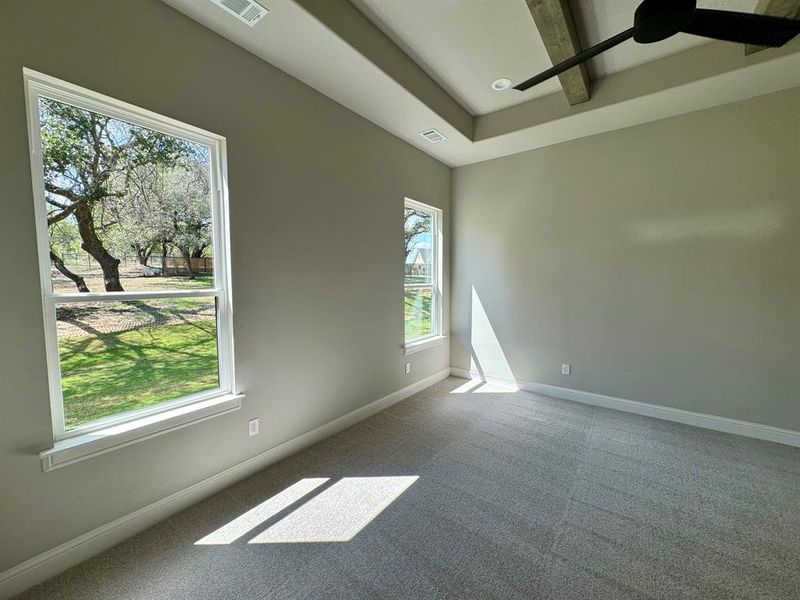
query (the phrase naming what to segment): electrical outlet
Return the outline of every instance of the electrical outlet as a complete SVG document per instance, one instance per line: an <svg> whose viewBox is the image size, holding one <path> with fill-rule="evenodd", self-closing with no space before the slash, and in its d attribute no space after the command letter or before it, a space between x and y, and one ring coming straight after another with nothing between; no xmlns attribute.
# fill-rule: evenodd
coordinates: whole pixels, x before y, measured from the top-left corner
<svg viewBox="0 0 800 600"><path fill-rule="evenodd" d="M259 418L254 418L249 421L249 425L248 430L251 437L259 433Z"/></svg>
<svg viewBox="0 0 800 600"><path fill-rule="evenodd" d="M562 375L571 375L571 365L569 364L562 364Z"/></svg>
<svg viewBox="0 0 800 600"><path fill-rule="evenodd" d="M406 374L410 374L411 372L411 363L405 363L405 372Z"/></svg>

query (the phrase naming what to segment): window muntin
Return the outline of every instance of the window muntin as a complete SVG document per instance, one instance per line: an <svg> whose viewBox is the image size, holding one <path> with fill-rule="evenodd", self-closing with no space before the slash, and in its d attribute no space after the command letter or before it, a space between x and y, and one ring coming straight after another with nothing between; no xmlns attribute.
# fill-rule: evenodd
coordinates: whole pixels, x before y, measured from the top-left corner
<svg viewBox="0 0 800 600"><path fill-rule="evenodd" d="M26 70L32 165L54 433L57 440L234 391L223 138L54 79Z"/></svg>
<svg viewBox="0 0 800 600"><path fill-rule="evenodd" d="M441 334L440 324L441 296L440 286L441 276L441 211L437 209L406 198L404 209L404 309L405 339L406 344L421 341Z"/></svg>

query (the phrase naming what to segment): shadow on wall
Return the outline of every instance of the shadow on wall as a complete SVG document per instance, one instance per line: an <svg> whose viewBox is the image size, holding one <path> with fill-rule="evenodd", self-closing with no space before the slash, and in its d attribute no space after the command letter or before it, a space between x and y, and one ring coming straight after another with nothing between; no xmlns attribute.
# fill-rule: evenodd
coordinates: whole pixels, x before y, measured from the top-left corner
<svg viewBox="0 0 800 600"><path fill-rule="evenodd" d="M477 292L472 285L471 294L470 341L470 373L479 375L481 381L485 382L489 379L496 379L516 389L516 380L508 361ZM498 387L495 383L494 387Z"/></svg>

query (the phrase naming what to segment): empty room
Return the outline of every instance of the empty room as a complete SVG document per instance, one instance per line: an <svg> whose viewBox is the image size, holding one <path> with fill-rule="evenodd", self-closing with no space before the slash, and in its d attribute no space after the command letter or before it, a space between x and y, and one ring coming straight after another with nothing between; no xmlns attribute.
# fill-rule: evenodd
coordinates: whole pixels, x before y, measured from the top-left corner
<svg viewBox="0 0 800 600"><path fill-rule="evenodd" d="M800 596L800 0L0 0L0 600L585 600L797 600Z"/></svg>

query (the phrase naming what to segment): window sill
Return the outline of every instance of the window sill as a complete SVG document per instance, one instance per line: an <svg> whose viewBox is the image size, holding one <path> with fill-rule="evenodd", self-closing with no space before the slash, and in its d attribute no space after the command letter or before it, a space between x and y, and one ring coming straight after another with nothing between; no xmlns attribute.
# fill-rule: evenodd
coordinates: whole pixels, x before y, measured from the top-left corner
<svg viewBox="0 0 800 600"><path fill-rule="evenodd" d="M55 442L54 447L39 454L43 471L50 471L123 447L217 416L241 409L244 395L227 393L223 395L119 424L71 438Z"/></svg>
<svg viewBox="0 0 800 600"><path fill-rule="evenodd" d="M403 345L404 355L412 354L436 346L443 344L449 338L446 336L433 336Z"/></svg>

